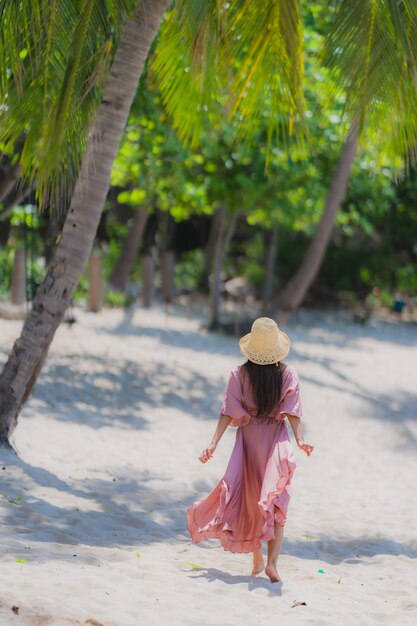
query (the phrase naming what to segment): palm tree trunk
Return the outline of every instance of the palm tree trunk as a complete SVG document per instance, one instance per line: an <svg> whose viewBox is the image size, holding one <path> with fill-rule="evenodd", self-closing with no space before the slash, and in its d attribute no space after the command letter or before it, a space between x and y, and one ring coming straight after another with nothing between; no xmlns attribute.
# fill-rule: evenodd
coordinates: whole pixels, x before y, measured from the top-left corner
<svg viewBox="0 0 417 626"><path fill-rule="evenodd" d="M161 258L162 291L162 297L165 304L171 304L175 297L175 264L176 256L174 250L169 249L162 251Z"/></svg>
<svg viewBox="0 0 417 626"><path fill-rule="evenodd" d="M103 281L102 262L102 256L100 250L93 250L90 256L89 263L89 281L88 304L90 311L96 313L102 310L104 295Z"/></svg>
<svg viewBox="0 0 417 626"><path fill-rule="evenodd" d="M14 259L11 283L11 289L10 300L13 305L23 305L26 301L26 251L22 249L16 249Z"/></svg>
<svg viewBox="0 0 417 626"><path fill-rule="evenodd" d="M204 248L204 263L202 275L199 281L198 288L204 293L209 293L209 279L213 262L213 256L220 226L221 214L220 209L217 209L211 220L209 228L209 234L207 242Z"/></svg>
<svg viewBox="0 0 417 626"><path fill-rule="evenodd" d="M150 2L140 2L134 15L125 27L113 63L84 157L59 242L55 249L44 281L38 291L19 338L15 343L0 378L0 445L10 447L9 438L16 425L19 412L28 397L46 358L51 342L69 304L91 250L109 185L111 171L135 93L152 41L156 35L168 0L154 0Z"/></svg>
<svg viewBox="0 0 417 626"><path fill-rule="evenodd" d="M356 153L358 137L358 124L356 118L352 124L335 171L322 216L314 236L305 254L301 265L280 294L278 294L274 308L276 318L282 322L289 314L300 306L319 270L329 242L337 214L348 185L352 164Z"/></svg>
<svg viewBox="0 0 417 626"><path fill-rule="evenodd" d="M11 226L10 221L2 221L0 217L0 247L6 246L10 235Z"/></svg>
<svg viewBox="0 0 417 626"><path fill-rule="evenodd" d="M219 327L220 321L221 279L221 273L224 260L228 247L235 231L239 215L237 212L233 213L228 225L228 212L226 207L222 206L217 210L217 236L214 247L213 267L210 282L209 303L208 330L215 330Z"/></svg>
<svg viewBox="0 0 417 626"><path fill-rule="evenodd" d="M171 304L175 296L175 286L174 282L175 260L174 242L175 232L175 221L168 211L160 211L158 220L159 224L160 243L159 248L161 267L161 293L164 304Z"/></svg>
<svg viewBox="0 0 417 626"><path fill-rule="evenodd" d="M21 171L21 167L19 162L12 166L5 176L0 181L0 203L4 202L11 191L16 187L20 177Z"/></svg>
<svg viewBox="0 0 417 626"><path fill-rule="evenodd" d="M135 211L133 222L127 237L123 245L123 249L110 277L109 283L112 288L123 293L126 289L126 285L131 272L141 244L145 228L148 215L148 211L147 207L143 207Z"/></svg>
<svg viewBox="0 0 417 626"><path fill-rule="evenodd" d="M152 305L154 293L154 260L151 249L148 249L141 254L141 270L142 284L141 303L144 308L150 308Z"/></svg>
<svg viewBox="0 0 417 626"><path fill-rule="evenodd" d="M263 311L265 315L269 314L274 285L274 270L276 257L277 237L277 228L272 228L265 232L265 256L264 260L265 264L264 281L262 293Z"/></svg>

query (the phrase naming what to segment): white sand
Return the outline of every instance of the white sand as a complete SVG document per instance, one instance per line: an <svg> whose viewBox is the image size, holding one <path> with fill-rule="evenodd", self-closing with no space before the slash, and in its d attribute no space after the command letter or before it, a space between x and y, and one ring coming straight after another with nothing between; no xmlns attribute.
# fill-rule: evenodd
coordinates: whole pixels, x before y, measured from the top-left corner
<svg viewBox="0 0 417 626"><path fill-rule="evenodd" d="M287 362L296 366L301 379L306 441L317 446L310 459L294 446L297 464L279 568L284 585L272 585L263 575L254 580L248 574L251 556L226 553L213 541L194 546L185 529L185 509L191 502L207 494L222 476L233 445L235 429L228 429L212 462L202 466L196 458L211 439L229 370L240 360L236 340L201 332L199 319L189 319L176 309L168 318L161 309L124 314L121 310L95 315L76 311L77 325L60 327L33 397L24 409L14 438L20 458L0 451L0 474L1 510L0 625L40 625L100 624L104 626L175 625L245 626L254 624L365 626L387 624L398 626L417 624L417 400L417 326L381 323L363 327L327 316L321 319L304 314L287 326L294 345ZM2 361L16 336L21 323L2 320L0 326Z"/></svg>

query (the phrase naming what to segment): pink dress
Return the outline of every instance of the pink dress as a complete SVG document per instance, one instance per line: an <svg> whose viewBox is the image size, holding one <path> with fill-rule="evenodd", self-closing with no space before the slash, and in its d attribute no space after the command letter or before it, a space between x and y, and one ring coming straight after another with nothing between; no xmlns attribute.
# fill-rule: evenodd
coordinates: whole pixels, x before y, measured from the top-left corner
<svg viewBox="0 0 417 626"><path fill-rule="evenodd" d="M273 413L267 417L258 418L248 378L240 365L232 369L220 412L231 417L230 425L238 427L234 447L224 476L207 497L194 503L187 511L187 528L194 542L214 538L219 539L224 549L236 553L245 553L254 551L260 547L262 541L268 541L274 537L274 524L285 525L291 490L291 482L296 465L285 420L285 413L301 417L302 411L299 393L299 383L296 371L283 363L281 399Z"/></svg>

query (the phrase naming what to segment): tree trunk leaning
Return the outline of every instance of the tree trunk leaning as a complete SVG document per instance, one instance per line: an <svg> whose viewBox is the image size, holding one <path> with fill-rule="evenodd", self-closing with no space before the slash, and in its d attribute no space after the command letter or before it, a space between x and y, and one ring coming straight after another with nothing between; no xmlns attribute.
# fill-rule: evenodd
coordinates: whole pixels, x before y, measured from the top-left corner
<svg viewBox="0 0 417 626"><path fill-rule="evenodd" d="M264 315L269 315L271 306L271 300L273 295L274 285L274 272L277 247L277 229L273 228L265 232L265 256L264 260L265 264L264 279L262 294L262 299L263 305L262 307Z"/></svg>
<svg viewBox="0 0 417 626"><path fill-rule="evenodd" d="M23 305L26 301L26 251L18 249L15 252L12 275L11 282L11 291L10 300L13 305Z"/></svg>
<svg viewBox="0 0 417 626"><path fill-rule="evenodd" d="M141 302L143 307L148 308L152 306L154 291L154 260L151 251L146 251L141 256L141 263L142 285Z"/></svg>
<svg viewBox="0 0 417 626"><path fill-rule="evenodd" d="M100 251L95 250L90 254L89 265L89 291L88 298L89 310L96 313L102 310L103 303L103 298L104 292L103 285L102 262L102 257Z"/></svg>
<svg viewBox="0 0 417 626"><path fill-rule="evenodd" d="M28 397L46 358L50 344L69 304L91 250L109 185L111 171L133 99L152 41L156 35L168 0L154 0L146 3L140 2L134 15L125 26L106 84L103 96L82 163L62 232L61 238L55 250L45 278L36 296L19 338L15 343L0 378L0 445L10 447L9 438L15 428L20 410Z"/></svg>
<svg viewBox="0 0 417 626"><path fill-rule="evenodd" d="M4 202L11 191L16 187L20 177L21 171L21 167L19 162L9 168L10 169L4 177L0 182L0 203L4 203Z"/></svg>
<svg viewBox="0 0 417 626"><path fill-rule="evenodd" d="M210 288L209 285L209 281L213 263L214 250L218 236L222 214L217 209L211 220L208 240L204 249L204 261L203 272L199 283L199 287L204 293L208 293Z"/></svg>
<svg viewBox="0 0 417 626"><path fill-rule="evenodd" d="M159 235L159 252L161 263L161 282L162 298L165 304L170 304L173 300L175 296L174 274L175 264L174 237L175 239L175 221L168 211L158 211Z"/></svg>
<svg viewBox="0 0 417 626"><path fill-rule="evenodd" d="M210 278L209 307L208 326L208 330L216 330L220 324L221 279L221 273L224 260L228 247L235 231L239 216L238 212L233 214L228 225L228 212L226 207L222 206L217 209L216 219L218 228L217 235L214 247L214 253L212 271Z"/></svg>
<svg viewBox="0 0 417 626"><path fill-rule="evenodd" d="M109 280L109 285L117 291L124 293L126 289L127 282L132 271L142 240L148 216L148 211L146 206L135 211L133 221L119 258L114 268Z"/></svg>
<svg viewBox="0 0 417 626"><path fill-rule="evenodd" d="M162 290L162 296L165 304L169 304L173 302L175 295L175 283L174 279L175 265L175 251L168 249L162 252L161 257L161 268Z"/></svg>
<svg viewBox="0 0 417 626"><path fill-rule="evenodd" d="M314 280L318 273L330 239L338 211L347 189L352 165L356 153L358 137L358 125L355 119L351 127L334 174L322 216L312 240L308 247L301 264L296 272L276 299L274 303L274 313L279 322L283 322L287 315L300 306Z"/></svg>

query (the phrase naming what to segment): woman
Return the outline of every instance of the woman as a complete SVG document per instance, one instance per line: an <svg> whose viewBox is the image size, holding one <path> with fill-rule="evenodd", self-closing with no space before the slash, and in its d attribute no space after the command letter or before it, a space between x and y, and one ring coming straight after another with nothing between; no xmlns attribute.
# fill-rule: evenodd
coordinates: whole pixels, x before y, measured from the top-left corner
<svg viewBox="0 0 417 626"><path fill-rule="evenodd" d="M210 445L204 450L199 458L202 463L207 462L212 456L228 425L238 427L235 444L225 474L213 491L205 498L193 504L187 511L187 525L193 541L197 543L204 539L218 538L225 550L238 553L253 552L253 565L252 574L256 575L264 570L271 582L281 582L277 566L291 492L291 482L296 465L285 420L286 416L292 428L298 447L310 456L315 447L304 442L301 421L302 410L299 394L299 381L295 369L282 362L289 352L290 342L288 337L271 318L261 317L253 323L251 331L240 340L240 349L247 362L233 369L229 379L216 429ZM268 542L268 559L265 567L262 551L262 542Z"/></svg>

